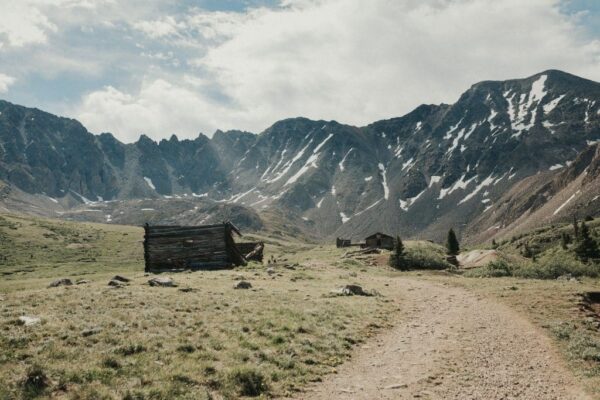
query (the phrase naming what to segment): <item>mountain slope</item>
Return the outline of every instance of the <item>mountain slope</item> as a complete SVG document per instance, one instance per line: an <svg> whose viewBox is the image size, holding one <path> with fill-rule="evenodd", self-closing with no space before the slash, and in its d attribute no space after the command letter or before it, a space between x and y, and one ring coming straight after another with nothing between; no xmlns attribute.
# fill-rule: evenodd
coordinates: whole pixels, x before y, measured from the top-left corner
<svg viewBox="0 0 600 400"><path fill-rule="evenodd" d="M156 143L143 135L137 143L122 144L109 134L93 136L77 122L0 101L1 179L30 194L49 195L71 208L71 201L149 199L162 200L199 197L217 204L229 204L254 209L261 213L277 210L298 222L299 228L321 237L343 236L358 239L375 230L406 236L442 239L446 230L452 225L469 240L483 240L511 229L489 229L496 226L507 227L527 219L527 226L561 217L580 202L575 201L558 214L539 211L552 197L556 203L570 192L569 182L579 179L578 190L598 183L580 175L593 158L587 147L600 140L600 84L552 69L525 79L481 82L472 86L452 105L423 105L403 117L376 122L364 127L355 127L332 121L318 121L296 118L279 121L259 135L238 131L218 132L210 139L201 134L195 140L180 140L174 136Z"/></svg>

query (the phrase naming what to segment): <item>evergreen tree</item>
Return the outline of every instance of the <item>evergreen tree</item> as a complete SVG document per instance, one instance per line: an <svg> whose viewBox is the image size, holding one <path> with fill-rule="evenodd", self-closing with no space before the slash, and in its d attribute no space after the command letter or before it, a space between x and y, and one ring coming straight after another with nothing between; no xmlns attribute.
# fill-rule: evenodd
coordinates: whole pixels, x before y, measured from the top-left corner
<svg viewBox="0 0 600 400"><path fill-rule="evenodd" d="M576 216L573 217L573 221L574 235L575 239L578 239L579 237L579 227L578 222Z"/></svg>
<svg viewBox="0 0 600 400"><path fill-rule="evenodd" d="M583 221L580 226L579 233L579 237L577 241L573 250L580 259L584 261L588 261L589 259L593 259L600 258L600 251L596 242L590 235L590 231L587 225Z"/></svg>
<svg viewBox="0 0 600 400"><path fill-rule="evenodd" d="M534 256L533 252L529 246L528 243L525 243L524 246L522 253L523 257L527 258L531 258Z"/></svg>
<svg viewBox="0 0 600 400"><path fill-rule="evenodd" d="M571 242L571 238L569 234L565 232L564 231L561 235L561 244L563 249L566 250L568 249L568 246Z"/></svg>
<svg viewBox="0 0 600 400"><path fill-rule="evenodd" d="M447 254L457 256L460 252L460 248L458 240L455 233L453 229L451 228L448 233L447 238L446 249L447 247Z"/></svg>
<svg viewBox="0 0 600 400"><path fill-rule="evenodd" d="M397 236L395 245L395 249L390 256L389 264L394 268L402 270L407 270L408 268L407 261L405 257L405 249L402 241L400 237L401 236Z"/></svg>
<svg viewBox="0 0 600 400"><path fill-rule="evenodd" d="M492 247L493 249L497 249L498 247L498 245L496 241L494 240L496 239L492 239Z"/></svg>

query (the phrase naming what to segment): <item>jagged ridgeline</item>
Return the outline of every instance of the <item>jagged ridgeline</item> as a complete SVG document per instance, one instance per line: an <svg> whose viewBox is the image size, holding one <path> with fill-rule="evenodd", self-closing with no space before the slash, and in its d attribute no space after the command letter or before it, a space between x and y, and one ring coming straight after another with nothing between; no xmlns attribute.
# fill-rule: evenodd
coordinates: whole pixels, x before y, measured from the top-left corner
<svg viewBox="0 0 600 400"><path fill-rule="evenodd" d="M179 140L176 136L156 142L143 135L136 143L122 144L110 134L92 135L77 121L0 101L0 178L9 185L2 189L6 209L21 207L36 213L42 208L66 217L126 223L161 222L216 223L215 218L238 217L259 230L276 211L293 221L286 227L324 238L338 236L359 239L374 231L441 240L451 225L465 239L482 241L557 220L569 220L573 214L598 214L600 209L599 152L596 145L600 140L600 84L559 71L547 71L525 79L481 82L472 86L452 105L423 105L403 117L380 121L361 128L330 121L313 121L302 117L280 121L258 135L242 131L216 132L211 139L201 134L195 140Z"/></svg>

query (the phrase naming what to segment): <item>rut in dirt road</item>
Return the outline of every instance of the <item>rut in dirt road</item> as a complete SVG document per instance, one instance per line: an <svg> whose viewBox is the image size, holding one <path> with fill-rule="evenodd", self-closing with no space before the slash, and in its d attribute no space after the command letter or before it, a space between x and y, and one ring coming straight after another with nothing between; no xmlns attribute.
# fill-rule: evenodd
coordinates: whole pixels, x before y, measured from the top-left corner
<svg viewBox="0 0 600 400"><path fill-rule="evenodd" d="M326 377L324 381L311 387L296 399L453 399L526 399L537 400L550 399L563 400L588 399L553 349L550 341L529 322L508 307L493 302L462 289L411 279L398 279L390 282L402 295L403 317L396 327L358 349L351 360L339 368L337 374Z"/></svg>

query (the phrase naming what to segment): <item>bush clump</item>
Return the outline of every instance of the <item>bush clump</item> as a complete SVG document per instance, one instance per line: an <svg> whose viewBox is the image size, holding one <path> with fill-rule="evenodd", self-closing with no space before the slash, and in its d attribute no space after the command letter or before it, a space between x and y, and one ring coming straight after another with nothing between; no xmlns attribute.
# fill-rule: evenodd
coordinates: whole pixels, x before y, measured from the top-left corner
<svg viewBox="0 0 600 400"><path fill-rule="evenodd" d="M529 261L518 263L510 264L503 260L492 261L484 267L476 268L466 272L464 275L468 277L505 277L510 276L529 279L556 279L562 276L581 277L596 277L600 276L600 266L592 264L586 264L576 259L568 253L552 251L536 261Z"/></svg>
<svg viewBox="0 0 600 400"><path fill-rule="evenodd" d="M592 264L585 264L567 255L558 253L560 254L549 254L535 262L524 263L516 266L513 271L513 276L532 279L554 279L566 275L570 275L574 277L597 277L600 268Z"/></svg>
<svg viewBox="0 0 600 400"><path fill-rule="evenodd" d="M25 378L21 382L21 387L24 399L31 399L42 395L45 390L49 385L49 379L46 374L44 370L41 366L37 365L32 365L27 371Z"/></svg>
<svg viewBox="0 0 600 400"><path fill-rule="evenodd" d="M494 260L489 263L483 267L473 269L465 273L465 276L470 277L503 277L512 276L513 272L510 266L506 261L502 260Z"/></svg>
<svg viewBox="0 0 600 400"><path fill-rule="evenodd" d="M248 367L244 367L240 368L237 368L230 371L227 377L228 382L236 391L241 396L255 397L267 392L269 390L266 379L262 373L254 368Z"/></svg>
<svg viewBox="0 0 600 400"><path fill-rule="evenodd" d="M436 252L423 246L417 246L406 250L406 256L408 265L413 269L442 270L455 267L446 261L444 255Z"/></svg>

